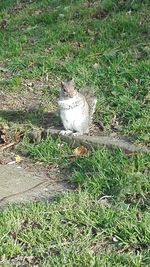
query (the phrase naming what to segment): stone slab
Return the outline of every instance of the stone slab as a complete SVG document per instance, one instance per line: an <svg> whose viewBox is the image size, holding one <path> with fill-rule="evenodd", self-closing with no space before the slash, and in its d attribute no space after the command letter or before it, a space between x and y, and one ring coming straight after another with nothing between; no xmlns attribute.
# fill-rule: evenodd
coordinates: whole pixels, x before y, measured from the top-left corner
<svg viewBox="0 0 150 267"><path fill-rule="evenodd" d="M11 165L5 164L7 165L0 165L0 205L2 206L6 204L22 202L31 201L38 199L42 199L47 198L49 199L56 195L56 193L64 191L66 188L64 183L62 182L58 182L53 180L52 181L50 177L45 177L45 175L38 175L16 164Z"/></svg>

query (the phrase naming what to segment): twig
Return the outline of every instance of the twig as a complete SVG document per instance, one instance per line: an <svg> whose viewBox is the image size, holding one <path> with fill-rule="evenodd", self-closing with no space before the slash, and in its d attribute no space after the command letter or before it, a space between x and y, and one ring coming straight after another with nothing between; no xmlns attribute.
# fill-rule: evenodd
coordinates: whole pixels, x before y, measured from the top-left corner
<svg viewBox="0 0 150 267"><path fill-rule="evenodd" d="M13 141L13 142L7 144L1 147L0 146L0 151L2 151L8 148L17 144L18 142Z"/></svg>
<svg viewBox="0 0 150 267"><path fill-rule="evenodd" d="M40 182L31 188L24 190L23 191L8 195L8 196L3 197L0 199L0 203L7 199L12 197L15 196L20 195L27 192L32 190L43 184L47 182L47 180L42 180L44 181ZM50 184L48 181L48 186Z"/></svg>

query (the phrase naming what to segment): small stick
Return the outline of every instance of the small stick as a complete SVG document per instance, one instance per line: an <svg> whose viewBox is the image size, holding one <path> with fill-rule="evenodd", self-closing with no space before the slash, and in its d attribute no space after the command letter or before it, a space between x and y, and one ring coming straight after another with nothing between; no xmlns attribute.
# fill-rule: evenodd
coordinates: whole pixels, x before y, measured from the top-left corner
<svg viewBox="0 0 150 267"><path fill-rule="evenodd" d="M19 142L12 141L14 142L12 142L0 147L1 152L2 151L8 148L17 144Z"/></svg>

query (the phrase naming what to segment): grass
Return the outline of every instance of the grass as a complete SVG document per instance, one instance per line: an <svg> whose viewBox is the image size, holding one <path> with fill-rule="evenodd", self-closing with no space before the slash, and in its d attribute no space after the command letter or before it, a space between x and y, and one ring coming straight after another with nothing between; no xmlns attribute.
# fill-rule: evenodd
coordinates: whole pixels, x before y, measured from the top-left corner
<svg viewBox="0 0 150 267"><path fill-rule="evenodd" d="M150 210L149 206L150 202L150 176L149 172L150 168L150 155L137 154L128 156L119 150L115 150L111 151L104 149L92 151L86 156L82 158L70 158L73 152L73 148L67 146L65 143L50 138L34 147L28 144L28 150L34 159L44 161L48 163L55 163L59 164L60 170L70 172L70 181L75 184L77 189L71 193L65 193L61 195L52 203L45 202L31 203L24 205L10 206L1 211L0 216L0 231L1 235L0 254L5 263L14 264L19 262L33 265L37 263L40 266L128 266L150 266L150 229L149 224L150 214ZM101 196L108 196L104 202Z"/></svg>
<svg viewBox="0 0 150 267"><path fill-rule="evenodd" d="M61 79L73 77L77 83L77 87L88 86L95 90L98 98L97 114L96 115L98 121L101 119L108 130L110 127L112 118L116 115L118 119L121 133L131 137L135 140L147 144L149 143L149 127L150 123L149 108L149 76L150 60L149 53L150 49L149 42L149 20L150 22L149 11L150 5L148 0L142 1L137 0L133 1L115 1L107 0L92 2L83 0L77 1L21 1L17 5L15 0L4 1L2 0L0 17L2 22L7 20L7 26L1 30L0 37L1 46L0 51L1 63L13 73L13 76L8 79L3 78L1 82L1 88L7 90L20 90L22 83L26 80L44 79L48 74L51 93L55 91L58 96L60 78Z"/></svg>
<svg viewBox="0 0 150 267"><path fill-rule="evenodd" d="M79 189L72 193L66 193L51 204L47 203L34 203L23 206L12 206L4 209L1 213L0 220L1 242L0 251L1 255L5 255L6 259L11 259L11 261L19 255L26 257L26 261L33 255L33 262L41 263L41 266L136 266L149 266L150 247L150 229L149 224L150 214L149 203L150 205L149 192L149 156L138 155L127 157L119 150L111 152L104 149L96 151L83 159L78 159L69 166L72 170L72 181L79 184ZM108 202L104 205L101 199L102 195L109 195Z"/></svg>
<svg viewBox="0 0 150 267"><path fill-rule="evenodd" d="M73 155L72 152L71 148L65 143L60 140L59 138L56 140L55 140L51 137L50 137L45 140L40 142L40 144L38 144L35 146L34 146L27 141L27 143L25 140L25 146L30 156L36 160L39 160L44 162L53 163L64 164L66 160L67 164L68 162L67 158L71 155L71 156ZM61 158L60 156L61 154Z"/></svg>
<svg viewBox="0 0 150 267"><path fill-rule="evenodd" d="M149 145L150 120L149 89L150 48L149 41L150 4L148 0L141 1L137 0L129 1L115 0L89 1L81 0L77 1L59 0L28 1L0 0L0 21L1 25L0 38L0 65L8 69L10 74L1 73L0 88L6 95L16 93L24 92L23 83L27 81L45 80L47 76L50 89L46 87L44 92L49 101L48 105L53 109L59 90L59 79L74 77L78 88L87 85L95 90L98 100L96 115L96 120L102 120L107 130L110 129L112 118L116 115L118 120L120 133L128 136L137 142ZM102 149L90 151L88 155L82 158L72 157L73 148L60 141L49 138L36 145L25 143L31 157L35 160L58 164L60 168L70 173L70 181L76 185L76 190L71 193L65 193L52 203L30 203L26 205L12 205L0 211L0 248L1 266L32 266L36 265L65 267L80 266L113 266L118 267L122 266L145 267L150 266L150 210L149 206L150 202L150 156L141 154L126 155L122 151ZM0 114L0 120L6 122L12 120L14 124L20 124L21 120L16 119L18 111L2 110ZM46 107L40 107L41 116L32 112L28 115L23 113L25 123L37 125L38 118L43 118ZM105 200L100 198L106 195L110 197ZM2 26L6 19L6 27Z"/></svg>

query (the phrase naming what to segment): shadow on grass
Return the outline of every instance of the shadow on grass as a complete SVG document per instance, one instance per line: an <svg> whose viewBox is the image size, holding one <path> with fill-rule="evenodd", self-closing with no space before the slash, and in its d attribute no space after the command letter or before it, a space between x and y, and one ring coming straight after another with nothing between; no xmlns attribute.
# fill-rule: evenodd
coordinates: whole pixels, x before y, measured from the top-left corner
<svg viewBox="0 0 150 267"><path fill-rule="evenodd" d="M5 121L20 124L27 124L27 123L37 127L41 127L45 128L52 127L60 128L61 127L61 123L59 115L57 112L44 112L41 110L35 109L31 111L13 110L0 110L0 118Z"/></svg>

